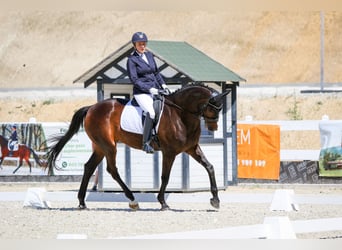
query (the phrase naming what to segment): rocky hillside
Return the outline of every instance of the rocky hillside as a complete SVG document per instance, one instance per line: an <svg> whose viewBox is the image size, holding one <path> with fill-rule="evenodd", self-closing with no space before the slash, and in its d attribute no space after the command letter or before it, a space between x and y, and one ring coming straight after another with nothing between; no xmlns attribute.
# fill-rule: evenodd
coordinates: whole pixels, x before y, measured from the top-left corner
<svg viewBox="0 0 342 250"><path fill-rule="evenodd" d="M74 79L111 53L130 40L132 34L136 31L145 31L152 40L177 40L187 42L248 80L246 84L261 83L298 83L302 82L315 83L320 82L320 12L208 12L200 11L180 12L146 11L129 12L125 11L63 12L52 11L34 12L26 11L22 12L0 12L0 88L55 87L71 86ZM329 83L342 82L342 12L325 12L325 81Z"/></svg>

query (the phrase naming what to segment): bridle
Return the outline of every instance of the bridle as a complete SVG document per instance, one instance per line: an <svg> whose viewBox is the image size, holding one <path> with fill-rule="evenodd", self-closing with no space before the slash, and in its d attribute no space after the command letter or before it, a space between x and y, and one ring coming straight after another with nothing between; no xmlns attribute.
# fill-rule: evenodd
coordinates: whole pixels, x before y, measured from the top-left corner
<svg viewBox="0 0 342 250"><path fill-rule="evenodd" d="M222 102L219 106L218 106L210 102L211 99L209 99L208 103L202 106L201 111L201 115L207 123L208 122L218 122L219 118L219 116L217 116L214 118L205 116L205 111L208 107L212 108L215 112L217 114L222 110L223 106Z"/></svg>
<svg viewBox="0 0 342 250"><path fill-rule="evenodd" d="M204 104L200 109L199 115L198 113L191 112L187 110L184 109L178 105L166 98L165 97L165 102L167 105L172 106L182 111L182 112L186 112L191 114L200 119L200 117L203 117L206 122L216 122L220 119L219 118L218 116L214 118L205 116L205 110L209 107L213 109L217 114L222 110L223 104L222 104L218 106L213 103L209 102L212 100L210 98L208 102L209 103Z"/></svg>

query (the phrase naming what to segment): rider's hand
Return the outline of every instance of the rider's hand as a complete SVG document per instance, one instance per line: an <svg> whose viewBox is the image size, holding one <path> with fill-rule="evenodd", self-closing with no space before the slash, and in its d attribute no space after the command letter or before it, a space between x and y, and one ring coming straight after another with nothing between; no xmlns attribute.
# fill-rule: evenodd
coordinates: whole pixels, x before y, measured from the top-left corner
<svg viewBox="0 0 342 250"><path fill-rule="evenodd" d="M148 91L153 95L158 95L158 89L154 88L152 88Z"/></svg>
<svg viewBox="0 0 342 250"><path fill-rule="evenodd" d="M166 84L163 84L162 86L164 90L165 90L168 95L172 93L171 92L169 88L168 88Z"/></svg>

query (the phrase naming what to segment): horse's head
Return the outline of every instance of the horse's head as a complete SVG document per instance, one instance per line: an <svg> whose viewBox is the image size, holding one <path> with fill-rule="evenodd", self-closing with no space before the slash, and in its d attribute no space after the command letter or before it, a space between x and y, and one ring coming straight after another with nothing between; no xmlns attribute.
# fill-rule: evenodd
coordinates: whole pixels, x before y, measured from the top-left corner
<svg viewBox="0 0 342 250"><path fill-rule="evenodd" d="M189 113L198 117L203 117L207 128L211 131L217 130L218 126L217 124L219 117L219 113L223 106L223 98L231 91L227 91L221 94L214 89L199 83L184 85L181 89L175 92L169 97L173 103L177 104L178 108L185 110Z"/></svg>
<svg viewBox="0 0 342 250"><path fill-rule="evenodd" d="M227 91L224 91L226 92L220 94L216 92L212 92L212 96L209 100L207 104L203 106L202 111L202 117L204 118L206 126L208 130L213 131L217 130L218 126L217 124L219 117L219 112L222 110L223 106L223 99L230 91L231 90Z"/></svg>

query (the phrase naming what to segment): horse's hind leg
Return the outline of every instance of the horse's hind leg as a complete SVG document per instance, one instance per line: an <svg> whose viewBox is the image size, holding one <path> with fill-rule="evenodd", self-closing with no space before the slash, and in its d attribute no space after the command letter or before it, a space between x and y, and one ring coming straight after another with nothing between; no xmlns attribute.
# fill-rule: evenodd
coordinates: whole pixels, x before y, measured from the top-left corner
<svg viewBox="0 0 342 250"><path fill-rule="evenodd" d="M119 174L118 170L116 166L116 147L114 147L114 152L111 153L106 156L107 160L107 170L111 175L113 179L117 182L124 192L126 197L130 200L129 207L134 210L140 209L139 208L138 202L135 201L135 198L132 192L122 180Z"/></svg>
<svg viewBox="0 0 342 250"><path fill-rule="evenodd" d="M1 157L0 160L0 169L2 170L3 169L2 165L3 159L3 157Z"/></svg>
<svg viewBox="0 0 342 250"><path fill-rule="evenodd" d="M21 167L23 163L23 161L24 160L20 159L18 167L13 171L13 174L15 174Z"/></svg>
<svg viewBox="0 0 342 250"><path fill-rule="evenodd" d="M212 206L217 209L220 207L220 201L218 197L218 191L215 177L215 173L213 165L209 162L203 153L199 145L197 145L192 149L186 152L190 155L198 162L203 166L204 166L209 176L211 193L212 193L213 197L210 201Z"/></svg>
<svg viewBox="0 0 342 250"><path fill-rule="evenodd" d="M79 206L80 209L84 209L86 208L85 199L86 191L91 177L95 171L96 168L103 158L104 156L103 154L94 151L91 156L87 162L84 166L84 172L78 194Z"/></svg>
<svg viewBox="0 0 342 250"><path fill-rule="evenodd" d="M17 171L18 171L21 166L20 164L13 172L14 175Z"/></svg>
<svg viewBox="0 0 342 250"><path fill-rule="evenodd" d="M32 173L32 166L29 160L29 158L26 159L25 157L25 160L29 167L29 172Z"/></svg>

